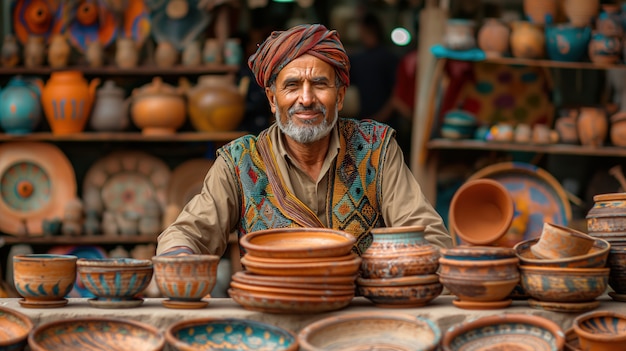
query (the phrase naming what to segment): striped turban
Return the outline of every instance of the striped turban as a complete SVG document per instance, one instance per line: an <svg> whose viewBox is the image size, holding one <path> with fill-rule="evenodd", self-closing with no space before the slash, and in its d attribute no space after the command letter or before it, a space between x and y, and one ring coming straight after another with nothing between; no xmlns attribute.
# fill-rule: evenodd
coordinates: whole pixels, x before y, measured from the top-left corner
<svg viewBox="0 0 626 351"><path fill-rule="evenodd" d="M291 61L305 54L311 55L333 66L338 77L345 86L349 86L349 73L350 65L348 57L336 31L330 30L320 24L307 24L293 27L285 31L274 31L259 47L256 53L249 57L248 64L255 76L258 84L262 87L268 87L270 83L274 82L279 72Z"/></svg>

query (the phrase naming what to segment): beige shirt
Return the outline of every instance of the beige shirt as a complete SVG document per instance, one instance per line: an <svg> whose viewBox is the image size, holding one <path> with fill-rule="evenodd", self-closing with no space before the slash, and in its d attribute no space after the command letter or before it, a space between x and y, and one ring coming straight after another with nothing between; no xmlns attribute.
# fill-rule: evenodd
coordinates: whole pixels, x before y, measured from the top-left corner
<svg viewBox="0 0 626 351"><path fill-rule="evenodd" d="M224 158L218 157L207 174L200 194L196 195L184 208L176 220L158 236L157 255L175 246L187 246L197 253L222 255L226 249L229 234L236 230L241 214L241 204L237 189L237 180L233 178ZM381 209L384 222L387 227L406 226L425 226L426 240L440 247L450 247L452 242L440 216L422 194L420 187L409 169L404 162L403 154L396 141L393 137L388 147L388 152L383 168ZM337 128L332 131L328 153L325 158L319 178L314 180L301 170L288 154L281 132L275 124L268 129L272 143L273 151L277 156L279 170L289 190L314 212L326 226L327 191L329 184L329 174L330 168L338 154L339 144L339 136Z"/></svg>

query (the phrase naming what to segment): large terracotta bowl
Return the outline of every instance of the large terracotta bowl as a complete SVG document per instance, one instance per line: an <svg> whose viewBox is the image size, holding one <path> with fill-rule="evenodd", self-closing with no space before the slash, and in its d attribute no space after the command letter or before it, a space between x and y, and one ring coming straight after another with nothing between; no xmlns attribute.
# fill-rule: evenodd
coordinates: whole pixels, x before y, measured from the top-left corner
<svg viewBox="0 0 626 351"><path fill-rule="evenodd" d="M522 265L549 267L576 268L600 268L606 265L611 246L607 241L600 239L596 239L592 247L589 252L583 255L564 258L550 259L544 259L536 257L530 249L540 239L536 238L523 241L515 245L513 248Z"/></svg>
<svg viewBox="0 0 626 351"><path fill-rule="evenodd" d="M197 319L180 321L170 326L166 331L165 335L167 342L179 351L205 351L252 350L293 351L298 351L297 336L291 331L265 323L251 320L232 318L203 318Z"/></svg>
<svg viewBox="0 0 626 351"><path fill-rule="evenodd" d="M163 350L165 344L165 338L156 328L141 322L111 318L75 318L50 322L40 325L31 332L28 339L28 343L32 351L80 351L113 350L151 351Z"/></svg>
<svg viewBox="0 0 626 351"><path fill-rule="evenodd" d="M250 272L262 275L277 276L335 276L356 275L361 265L362 259L354 253L352 258L348 260L320 262L316 263L283 263L279 260L272 263L268 263L251 259L251 255L248 254L241 258L241 263Z"/></svg>
<svg viewBox="0 0 626 351"><path fill-rule="evenodd" d="M520 266L521 278L521 284L524 289L531 297L540 301L563 302L585 302L592 301L604 293L608 286L609 268L572 268L550 267Z"/></svg>
<svg viewBox="0 0 626 351"><path fill-rule="evenodd" d="M30 332L34 327L34 325L28 316L9 308L0 306L0 350L7 351L22 350L26 345L28 336Z"/></svg>
<svg viewBox="0 0 626 351"><path fill-rule="evenodd" d="M306 351L385 350L435 350L441 339L441 333L439 327L429 319L422 317L399 313L357 312L338 316L326 317L303 328L298 335L301 350Z"/></svg>
<svg viewBox="0 0 626 351"><path fill-rule="evenodd" d="M16 290L24 299L19 302L24 307L31 308L52 307L60 307L65 305L69 302L65 297L71 290L76 280L76 262L79 257L72 255L38 254L14 255L13 264L14 281Z"/></svg>
<svg viewBox="0 0 626 351"><path fill-rule="evenodd" d="M240 244L247 253L260 257L283 258L296 258L329 257L347 255L351 250L357 239L352 235L342 231L320 228L277 228L248 233L240 239Z"/></svg>
<svg viewBox="0 0 626 351"><path fill-rule="evenodd" d="M580 345L583 350L605 351L622 350L626 349L626 315L610 311L594 311L578 316L573 323L573 328L579 339Z"/></svg>

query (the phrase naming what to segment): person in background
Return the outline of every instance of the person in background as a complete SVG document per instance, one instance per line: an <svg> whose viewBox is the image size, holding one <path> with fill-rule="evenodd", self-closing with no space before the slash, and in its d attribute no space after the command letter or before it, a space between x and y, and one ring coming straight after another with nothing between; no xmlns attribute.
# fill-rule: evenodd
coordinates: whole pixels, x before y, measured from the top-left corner
<svg viewBox="0 0 626 351"><path fill-rule="evenodd" d="M257 81L264 90L276 122L257 136L249 135L238 138L218 150L216 160L206 175L201 193L192 198L174 222L159 235L157 250L158 255L201 254L222 255L226 249L229 233L237 231L239 238L253 231L283 227L325 227L344 231L357 237L353 250L359 255L368 248L372 240L370 229L383 226L424 226L426 239L438 247L449 247L453 244L442 219L423 195L419 185L403 159L403 154L394 137L394 129L377 121L338 118L338 113L342 108L346 90L350 83L350 62L337 32L317 23L296 26L284 31L274 31L247 61Z"/></svg>

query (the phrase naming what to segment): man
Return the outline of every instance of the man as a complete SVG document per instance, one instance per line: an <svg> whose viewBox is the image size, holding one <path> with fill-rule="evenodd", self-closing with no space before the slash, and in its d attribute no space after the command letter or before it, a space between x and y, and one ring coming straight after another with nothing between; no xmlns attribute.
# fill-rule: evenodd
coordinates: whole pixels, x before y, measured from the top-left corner
<svg viewBox="0 0 626 351"><path fill-rule="evenodd" d="M226 248L229 233L236 230L240 237L249 232L278 227L328 227L352 233L358 239L353 250L360 254L371 244L370 229L379 226L424 225L427 240L441 247L451 246L451 240L441 218L423 196L415 179L404 163L402 153L393 137L394 131L379 122L338 119L338 113L342 107L346 89L349 84L349 60L336 32L327 30L323 25L300 25L283 32L273 32L249 59L249 65L259 85L264 89L277 123L255 137L250 135L235 140L218 150L218 157L206 176L202 191L187 204L177 219L158 238L157 254L208 253L222 255Z"/></svg>

